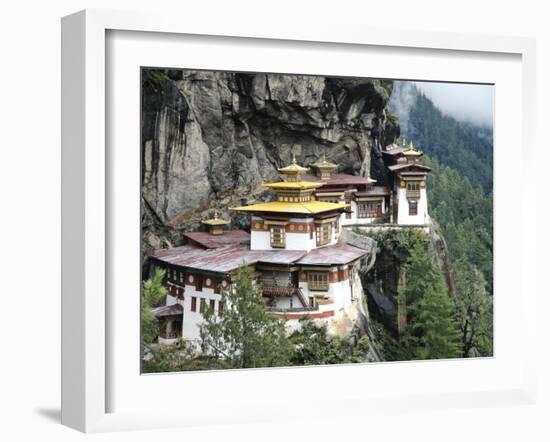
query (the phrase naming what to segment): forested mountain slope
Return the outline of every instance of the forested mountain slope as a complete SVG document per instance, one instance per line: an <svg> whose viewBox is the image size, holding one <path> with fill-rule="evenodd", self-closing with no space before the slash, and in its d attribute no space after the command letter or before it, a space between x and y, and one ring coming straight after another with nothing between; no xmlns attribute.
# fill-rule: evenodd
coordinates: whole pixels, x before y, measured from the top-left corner
<svg viewBox="0 0 550 442"><path fill-rule="evenodd" d="M447 243L452 261L454 284L456 288L455 302L459 319L463 327L465 355L492 355L493 234L493 134L490 128L477 127L472 124L460 122L449 116L444 115L435 105L410 82L396 82L389 106L398 118L401 130L401 137L411 141L428 155L422 161L433 168L427 179L429 214L439 225Z"/></svg>
<svg viewBox="0 0 550 442"><path fill-rule="evenodd" d="M442 164L450 167L469 179L473 186L481 186L486 193L491 193L493 184L493 129L458 121L451 116L446 115L439 110L428 97L415 87L413 82L394 81L394 88L389 104L390 110L396 114L399 118L401 137L413 141L423 149L425 153L437 160Z"/></svg>

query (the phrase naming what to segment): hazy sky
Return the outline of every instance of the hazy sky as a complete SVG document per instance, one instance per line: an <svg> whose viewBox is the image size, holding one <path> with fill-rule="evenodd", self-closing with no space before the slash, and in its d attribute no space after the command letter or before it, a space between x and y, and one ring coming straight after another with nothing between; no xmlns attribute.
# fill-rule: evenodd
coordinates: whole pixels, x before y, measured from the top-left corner
<svg viewBox="0 0 550 442"><path fill-rule="evenodd" d="M454 117L458 120L472 122L480 125L492 127L493 123L493 102L494 86L490 85L483 85L452 83L415 82L418 88L424 92L442 112Z"/></svg>

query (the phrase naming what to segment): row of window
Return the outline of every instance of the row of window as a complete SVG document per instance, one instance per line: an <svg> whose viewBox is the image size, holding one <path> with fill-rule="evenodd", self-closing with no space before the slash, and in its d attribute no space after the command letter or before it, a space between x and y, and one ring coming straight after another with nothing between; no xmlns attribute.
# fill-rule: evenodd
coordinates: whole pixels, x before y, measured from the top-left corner
<svg viewBox="0 0 550 442"><path fill-rule="evenodd" d="M284 248L286 244L286 231L284 225L271 225L270 228L270 241L271 247L276 248ZM328 244L331 242L333 233L333 227L331 222L321 224L316 227L316 243L318 246ZM336 222L336 233L338 233L338 222Z"/></svg>
<svg viewBox="0 0 550 442"><path fill-rule="evenodd" d="M362 201L357 203L358 211L358 218L373 218L382 216L383 213L382 208L382 200L375 200L373 201Z"/></svg>
<svg viewBox="0 0 550 442"><path fill-rule="evenodd" d="M420 196L420 182L418 181L407 181L406 188L406 196L409 198L419 198Z"/></svg>
<svg viewBox="0 0 550 442"><path fill-rule="evenodd" d="M184 276L185 278L184 272L179 272L174 269L167 269L166 274L167 278L171 280L176 282L180 282L182 285L184 282Z"/></svg>
<svg viewBox="0 0 550 442"><path fill-rule="evenodd" d="M188 283L195 285L197 291L202 291L203 285L206 285L207 287L211 287L217 282L210 277L199 274L193 275L188 275ZM178 284L183 285L185 284L185 273L177 270L168 268L166 275L169 280ZM220 285L224 289L228 287L228 283L226 280L222 280Z"/></svg>
<svg viewBox="0 0 550 442"><path fill-rule="evenodd" d="M203 298L195 297L191 297L191 312L197 312L197 307L202 315L206 314L207 302L208 301L208 309L210 314L217 314L217 316L221 318L223 314L223 302L214 300L208 300ZM216 302L217 304L217 310L216 307Z"/></svg>
<svg viewBox="0 0 550 442"><path fill-rule="evenodd" d="M308 288L311 290L328 290L329 288L328 272L308 272Z"/></svg>

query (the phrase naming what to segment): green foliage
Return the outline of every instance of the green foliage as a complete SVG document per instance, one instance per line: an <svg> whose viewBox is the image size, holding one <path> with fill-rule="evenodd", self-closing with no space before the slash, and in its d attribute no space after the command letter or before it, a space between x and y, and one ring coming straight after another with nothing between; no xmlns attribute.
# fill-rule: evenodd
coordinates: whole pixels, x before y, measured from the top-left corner
<svg viewBox="0 0 550 442"><path fill-rule="evenodd" d="M449 167L440 165L436 160L427 159L426 163L433 169L428 178L428 198L431 216L438 221L448 245L450 254L453 261L463 260L471 264L481 271L487 283L488 292L492 292L493 272L493 202L492 193L485 194L480 187L473 187L468 179Z"/></svg>
<svg viewBox="0 0 550 442"><path fill-rule="evenodd" d="M365 362L365 356L369 348L369 342L366 336L360 338L356 345L352 345L351 339L337 336L333 337L328 337L326 324L317 325L310 319L305 319L300 320L300 329L292 334L290 339L294 347L294 351L291 358L291 365L319 365L345 363Z"/></svg>
<svg viewBox="0 0 550 442"><path fill-rule="evenodd" d="M463 260L455 263L454 268L456 279L456 288L455 303L457 312L460 319L460 325L462 344L463 348L462 352L464 357L473 356L489 356L493 354L493 332L492 327L493 321L492 310L492 297L486 291L486 284L482 273L474 266Z"/></svg>
<svg viewBox="0 0 550 442"><path fill-rule="evenodd" d="M419 229L401 229L397 230L390 230L379 232L372 232L367 235L377 241L378 247L390 252L396 257L404 261L409 256L410 250L420 243L425 243L428 239L427 234L423 231ZM359 233L363 234L360 230Z"/></svg>
<svg viewBox="0 0 550 442"><path fill-rule="evenodd" d="M409 111L408 121L400 134L430 156L422 161L433 169L428 176L428 201L430 214L438 223L447 243L452 264L455 289L454 305L462 337L462 355L467 356L483 356L492 355L493 235L493 134L491 128L481 128L468 123L463 123L441 113L426 96L417 91Z"/></svg>
<svg viewBox="0 0 550 442"><path fill-rule="evenodd" d="M231 290L221 290L221 301L224 307L222 319L215 315L206 308L205 315L205 322L200 329L203 353L222 358L233 368L271 367L288 365L292 351L291 345L286 334L284 321L277 319L270 314L262 300L261 291L253 281L251 268L243 266L235 273Z"/></svg>
<svg viewBox="0 0 550 442"><path fill-rule="evenodd" d="M397 115L393 113L389 113L387 116L388 120L394 125L397 125L399 123L399 119Z"/></svg>
<svg viewBox="0 0 550 442"><path fill-rule="evenodd" d="M150 94L157 94L162 92L163 88L163 84L166 80L170 80L167 74L164 70L150 69L143 69L142 72L142 80L143 88Z"/></svg>
<svg viewBox="0 0 550 442"><path fill-rule="evenodd" d="M141 333L144 346L150 344L155 340L158 335L158 322L151 311L151 308L157 306L165 298L167 291L162 283L165 275L165 271L160 269L156 269L153 278L143 282L141 294Z"/></svg>
<svg viewBox="0 0 550 442"><path fill-rule="evenodd" d="M147 348L147 357L143 364L143 373L149 373L174 372L186 371L207 370L231 368L224 360L205 355L197 354L189 343L182 339L177 342L169 346L154 345Z"/></svg>
<svg viewBox="0 0 550 442"><path fill-rule="evenodd" d="M429 241L416 243L410 251L410 255L405 265L405 269L407 281L405 287L400 291L399 296L406 306L407 318L407 327L400 339L411 359L425 359L448 358L460 356L460 346L458 324L456 323L454 310L441 274L434 261L433 255L429 249Z"/></svg>

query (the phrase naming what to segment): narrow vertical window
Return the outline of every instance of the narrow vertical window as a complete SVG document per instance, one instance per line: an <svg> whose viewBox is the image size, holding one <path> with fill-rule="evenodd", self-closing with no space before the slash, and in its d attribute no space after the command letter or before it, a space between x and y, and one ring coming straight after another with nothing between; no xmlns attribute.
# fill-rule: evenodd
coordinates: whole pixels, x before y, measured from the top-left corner
<svg viewBox="0 0 550 442"><path fill-rule="evenodd" d="M206 305L206 299L204 298L200 298L200 313L203 314L204 314Z"/></svg>
<svg viewBox="0 0 550 442"><path fill-rule="evenodd" d="M218 303L218 316L221 318L223 315L223 303L224 302L220 301Z"/></svg>
<svg viewBox="0 0 550 442"><path fill-rule="evenodd" d="M270 233L271 247L278 248L285 248L285 225L272 225L270 228Z"/></svg>
<svg viewBox="0 0 550 442"><path fill-rule="evenodd" d="M215 313L215 300L210 300L209 305L209 309L210 315L214 315Z"/></svg>
<svg viewBox="0 0 550 442"><path fill-rule="evenodd" d="M409 200L409 215L413 216L418 214L418 201L416 200Z"/></svg>
<svg viewBox="0 0 550 442"><path fill-rule="evenodd" d="M331 242L332 232L332 223L328 222L327 222L317 226L316 230L317 234L317 245L323 245L327 244Z"/></svg>
<svg viewBox="0 0 550 442"><path fill-rule="evenodd" d="M191 300L191 310L192 312L196 312L197 306L197 299L196 297L192 297Z"/></svg>

